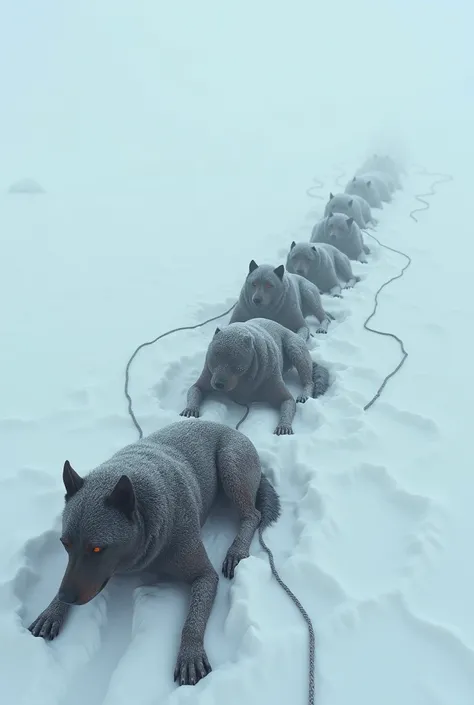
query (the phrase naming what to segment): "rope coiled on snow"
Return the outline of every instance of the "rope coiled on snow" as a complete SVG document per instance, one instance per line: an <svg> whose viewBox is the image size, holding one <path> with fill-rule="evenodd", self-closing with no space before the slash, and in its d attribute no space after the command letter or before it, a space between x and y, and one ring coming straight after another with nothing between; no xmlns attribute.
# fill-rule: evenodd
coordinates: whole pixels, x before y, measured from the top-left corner
<svg viewBox="0 0 474 705"><path fill-rule="evenodd" d="M363 231L377 242L382 247L396 253L406 258L407 263L398 274L385 281L378 289L375 294L373 310L365 320L363 326L368 331L382 336L389 337L397 341L402 352L402 359L398 364L385 378L374 396L363 408L365 412L371 407L380 396L388 381L400 370L409 354L405 348L403 340L394 333L383 331L373 328L368 325L369 321L375 316L378 305L378 297L382 290L392 282L402 277L404 273L412 262L410 256L401 251L383 244L379 239L366 230Z"/></svg>
<svg viewBox="0 0 474 705"><path fill-rule="evenodd" d="M316 189L322 189L324 186L324 181L323 183L320 179L314 178L313 177L313 182L315 185L310 187L306 190L306 194L310 197L315 199L324 200L324 197L319 194L315 194L314 191Z"/></svg>
<svg viewBox="0 0 474 705"><path fill-rule="evenodd" d="M378 306L378 295L386 286L397 279L401 278L412 262L411 258L406 253L386 245L381 242L373 235L366 230L363 231L377 242L382 247L403 256L407 262L398 275L392 277L380 286L375 295L373 310L364 322L364 328L369 331L379 335L390 337L397 341L400 347L402 354L402 358L398 364L385 378L374 396L364 407L364 411L368 410L380 396L387 383L401 368L405 362L408 355L402 339L393 333L382 331L369 327L368 323L375 314ZM412 210L409 215L416 223L418 220L413 213L424 211L430 208L430 203L424 200L424 197L435 195L434 186L454 179L450 174L431 173L421 166L419 173L423 175L438 177L430 186L429 192L424 194L416 194L415 198L424 204L425 208L417 208Z"/></svg>
<svg viewBox="0 0 474 705"><path fill-rule="evenodd" d="M430 185L430 190L428 193L416 194L415 198L419 201L424 204L424 208L416 208L411 211L409 215L416 223L418 220L414 215L414 213L424 211L430 208L430 204L424 198L435 195L434 186L454 180L454 177L450 174L436 173L427 171L425 167L421 167L418 173L421 175L425 175L439 178Z"/></svg>

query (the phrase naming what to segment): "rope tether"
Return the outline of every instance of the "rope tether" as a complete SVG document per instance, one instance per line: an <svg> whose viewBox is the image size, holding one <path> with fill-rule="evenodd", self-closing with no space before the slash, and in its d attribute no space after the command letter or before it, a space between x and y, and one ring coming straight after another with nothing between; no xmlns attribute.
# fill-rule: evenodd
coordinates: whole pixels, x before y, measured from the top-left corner
<svg viewBox="0 0 474 705"><path fill-rule="evenodd" d="M401 368L407 358L408 354L404 346L403 340L393 333L382 331L369 327L368 323L373 317L377 310L379 293L389 284L397 279L401 278L406 270L410 265L412 261L409 255L399 250L390 247L380 242L380 240L366 230L363 231L377 242L381 247L401 255L407 259L407 263L402 269L399 274L387 280L380 286L376 292L374 300L374 306L372 311L363 323L365 329L376 334L393 338L399 343L402 353L402 358L398 365L384 379L378 390L374 396L364 407L364 411L368 410L380 396L389 379L395 375Z"/></svg>
<svg viewBox="0 0 474 705"><path fill-rule="evenodd" d="M435 193L434 186L454 180L454 176L448 174L428 172L425 167L421 167L418 173L421 175L425 175L439 178L432 183L430 187L430 191L427 193L419 194L415 194L415 198L426 206L422 208L416 208L411 211L409 215L416 223L418 220L414 215L414 213L424 211L430 208L430 204L423 197L433 196Z"/></svg>
<svg viewBox="0 0 474 705"><path fill-rule="evenodd" d="M321 200L325 200L323 196L314 193L314 189L322 189L324 186L324 182L316 178L313 178L313 182L315 185L307 189L306 192L307 195L312 198Z"/></svg>

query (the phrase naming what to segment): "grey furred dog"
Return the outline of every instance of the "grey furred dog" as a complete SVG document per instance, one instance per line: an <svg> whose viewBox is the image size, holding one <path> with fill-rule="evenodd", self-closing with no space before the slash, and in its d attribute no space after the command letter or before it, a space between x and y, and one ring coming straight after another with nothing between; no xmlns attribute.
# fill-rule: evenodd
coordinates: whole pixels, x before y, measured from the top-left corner
<svg viewBox="0 0 474 705"><path fill-rule="evenodd" d="M359 175L359 178L363 178L366 182L370 181L378 190L381 200L385 202L391 202L392 198L391 194L395 191L395 187L389 175L379 171L370 171Z"/></svg>
<svg viewBox="0 0 474 705"><path fill-rule="evenodd" d="M297 244L294 240L291 244L286 263L287 271L296 273L310 281L318 287L321 292L330 294L334 296L341 296L341 280L344 288L351 288L361 279L353 274L349 258L342 252L332 245L325 243L315 243L301 242Z"/></svg>
<svg viewBox="0 0 474 705"><path fill-rule="evenodd" d="M221 392L238 404L249 405L254 402L265 402L280 410L280 419L274 433L278 435L293 435L292 423L296 410L296 403L305 403L310 396L316 398L325 392L329 385L329 375L327 369L313 362L304 340L299 336L276 322L261 317L244 322L231 323L223 329L217 328L208 348L203 369L198 379L188 390L186 407L180 414L186 417L199 417L202 400L213 391ZM282 376L293 367L297 369L304 390L295 401Z"/></svg>
<svg viewBox="0 0 474 705"><path fill-rule="evenodd" d="M363 198L355 194L339 193L334 195L330 193L328 202L325 207L324 216L328 216L332 212L338 212L354 218L355 221L360 228L366 228L368 224L372 223L376 225L378 221L373 217L369 203Z"/></svg>
<svg viewBox="0 0 474 705"><path fill-rule="evenodd" d="M389 175L396 189L402 189L402 185L399 172L399 169L394 160L390 157L386 155L385 156L374 154L371 157L367 158L363 164L356 172L356 174L362 174L366 172L376 171L385 173Z"/></svg>
<svg viewBox="0 0 474 705"><path fill-rule="evenodd" d="M317 287L306 279L295 274L286 273L283 265L276 267L269 265L257 265L253 259L249 265L249 271L241 291L239 299L230 319L230 323L239 322L245 322L254 318L265 318L275 321L301 336L307 341L311 335L305 317L312 315L318 319L319 323L316 333L327 333L327 329L330 319L323 307L319 291Z"/></svg>
<svg viewBox="0 0 474 705"><path fill-rule="evenodd" d="M373 184L371 180L367 180L359 176L354 176L353 179L348 182L345 188L345 193L352 195L358 195L368 202L371 207L382 209L383 207L382 201L378 190L375 184Z"/></svg>
<svg viewBox="0 0 474 705"><path fill-rule="evenodd" d="M57 596L29 628L32 634L49 640L55 638L61 629L71 605L82 605L94 598L114 574L142 571L178 580L191 586L190 606L183 629L174 676L179 683L193 685L211 671L204 647L204 633L217 590L218 576L209 559L201 538L201 529L219 493L223 492L237 511L240 522L239 530L223 561L223 575L231 579L239 562L249 556L250 545L257 527L265 528L278 519L281 505L274 488L261 472L260 460L254 445L245 435L222 424L206 421L187 423L179 421L123 448L84 477L78 476L67 460L64 466L63 479L66 490L61 539L68 553L68 564Z"/></svg>
<svg viewBox="0 0 474 705"><path fill-rule="evenodd" d="M327 217L320 220L314 227L311 235L310 242L325 243L331 244L345 254L349 259L358 261L362 263L367 263L366 254L370 254L370 248L364 244L363 237L359 227L352 218L340 213L330 213Z"/></svg>

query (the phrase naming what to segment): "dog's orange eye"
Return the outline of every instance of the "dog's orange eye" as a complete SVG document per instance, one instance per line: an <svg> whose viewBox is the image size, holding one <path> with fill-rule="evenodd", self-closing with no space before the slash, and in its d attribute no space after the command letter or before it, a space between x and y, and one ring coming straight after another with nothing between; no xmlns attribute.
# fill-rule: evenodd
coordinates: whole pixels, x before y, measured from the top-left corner
<svg viewBox="0 0 474 705"><path fill-rule="evenodd" d="M99 553L103 550L100 547L96 546L94 547L93 547L92 551L95 553Z"/></svg>

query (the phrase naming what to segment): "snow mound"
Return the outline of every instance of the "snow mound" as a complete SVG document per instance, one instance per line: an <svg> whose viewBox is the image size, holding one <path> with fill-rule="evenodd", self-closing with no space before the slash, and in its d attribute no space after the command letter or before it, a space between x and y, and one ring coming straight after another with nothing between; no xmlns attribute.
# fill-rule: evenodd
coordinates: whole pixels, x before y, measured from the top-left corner
<svg viewBox="0 0 474 705"><path fill-rule="evenodd" d="M31 178L23 178L11 184L8 190L9 194L36 194L45 193L44 189L35 179Z"/></svg>

